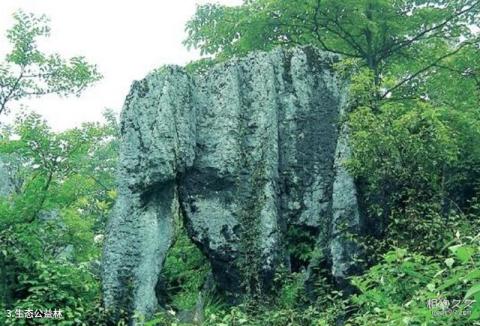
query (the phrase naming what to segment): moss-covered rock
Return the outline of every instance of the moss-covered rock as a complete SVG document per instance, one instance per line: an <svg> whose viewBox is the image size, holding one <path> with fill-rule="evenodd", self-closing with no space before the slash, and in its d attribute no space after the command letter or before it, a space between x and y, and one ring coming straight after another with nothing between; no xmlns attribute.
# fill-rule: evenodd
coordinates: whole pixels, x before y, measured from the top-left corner
<svg viewBox="0 0 480 326"><path fill-rule="evenodd" d="M216 65L201 73L190 73L179 67L166 67L154 72L141 81L133 84L122 114L122 140L119 173L119 198L109 225L104 254L103 272L105 305L119 315L121 309L149 316L158 309L155 287L174 234L175 219L183 218L189 236L209 260L217 286L235 302L246 294L267 294L273 283L273 276L278 269L307 268L309 261L292 256L290 228L305 229L310 233L305 247L322 251L335 279L342 281L351 271L351 265L358 250L346 233L358 233L360 223L354 182L340 163L348 156L347 130L341 127L341 119L346 103L346 82L335 75L332 65L339 60L337 56L308 47L288 50L278 49L268 53L261 52Z"/></svg>

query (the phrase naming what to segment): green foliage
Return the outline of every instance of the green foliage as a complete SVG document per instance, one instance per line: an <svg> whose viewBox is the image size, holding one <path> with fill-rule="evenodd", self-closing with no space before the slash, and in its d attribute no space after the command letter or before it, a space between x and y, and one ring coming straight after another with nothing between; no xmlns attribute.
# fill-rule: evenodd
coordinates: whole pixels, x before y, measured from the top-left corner
<svg viewBox="0 0 480 326"><path fill-rule="evenodd" d="M221 297L212 292L207 297L203 311L204 318L200 324L205 326L214 325L248 325L253 326L276 325L280 326L289 325L329 325L334 324L337 318L343 314L345 307L345 302L339 293L328 286L324 278L320 279L317 285L319 294L321 288L325 289L316 302L309 302L305 296L305 272L292 274L286 271L282 273L278 273L275 278L276 288L276 294L271 298L264 297L264 301L260 302L254 297L247 298L242 304L235 306L227 305ZM169 301L172 307L155 315L153 319L147 321L145 325L179 325L192 325L186 322L182 316L184 312L193 312L192 308L193 300L182 310L178 304L184 301L177 299L177 306L174 299ZM182 288L180 295L185 296L191 295L193 299L197 299L198 287L188 287L192 282L184 280L185 284ZM196 268L188 269L184 263L180 263L175 269L181 276L191 273ZM184 255L188 255L190 251L184 249L190 245L182 246L177 244L174 252L179 254L181 248ZM173 263L175 259L170 259L166 266ZM194 280L199 276L188 275ZM172 289L174 294L177 289ZM176 281L174 275L172 280Z"/></svg>
<svg viewBox="0 0 480 326"><path fill-rule="evenodd" d="M98 300L99 285L85 264L74 265L68 262L48 261L34 261L30 263L29 270L22 273L18 276L19 284L19 290L27 293L25 298L17 301L11 310L21 309L56 310L61 309L65 320L56 324L61 325L80 325L88 319L88 314L93 312L93 308L92 303ZM6 325L26 325L27 321L24 318L19 320L10 318L5 321ZM43 323L48 324L50 320L44 320Z"/></svg>
<svg viewBox="0 0 480 326"><path fill-rule="evenodd" d="M479 236L473 237L462 237L458 234L454 241L455 245L448 246L449 255L445 258L441 256L435 257L428 257L401 249L396 249L385 254L382 262L369 269L364 275L354 278L353 284L359 289L360 293L352 297L351 301L358 309L349 321L350 325L471 325L473 320L480 320L480 295L478 281L480 277L479 242ZM471 299L477 300L472 305Z"/></svg>
<svg viewBox="0 0 480 326"><path fill-rule="evenodd" d="M384 105L377 114L367 108L358 109L350 115L349 124L351 129L352 157L346 164L362 186L364 200L368 209L367 213L373 224L383 225L384 241L388 243L376 248L383 250L390 246L403 246L426 253L433 253L439 250L444 243L452 239L454 230L475 230L472 222L476 220L467 215L478 192L478 173L480 165L480 156L475 144L480 138L480 120L475 117L476 113L469 111L459 111L444 107L434 107L425 101L411 104Z"/></svg>
<svg viewBox="0 0 480 326"><path fill-rule="evenodd" d="M185 310L194 308L198 298L199 293L202 289L209 271L209 267L205 257L195 245L191 241L188 237L184 228L180 227L175 243L169 251L165 261L162 278L163 277L166 283L166 293L170 298L169 304L179 310Z"/></svg>
<svg viewBox="0 0 480 326"><path fill-rule="evenodd" d="M1 162L8 172L3 182L9 186L0 198L0 305L1 311L18 309L47 310L60 309L64 317L62 321L55 321L59 325L84 325L101 323L105 315L100 303L98 269L101 241L94 241L95 234L101 239L106 217L116 195L113 184L113 171L116 164L117 142L117 124L111 112L106 112L107 125L85 124L78 128L55 134L37 114L20 114L13 126L2 126L0 133L0 150ZM53 93L65 96L71 94L79 95L87 87L101 77L95 66L88 64L82 56L63 60L58 54L46 55L37 48L37 39L49 36L48 19L44 16L36 16L19 11L14 15L15 25L6 33L12 47L0 69L0 114L7 112L9 103L29 97ZM7 318L3 312L0 316L0 324L31 324L32 320ZM34 319L38 323L51 324L51 319Z"/></svg>
<svg viewBox="0 0 480 326"><path fill-rule="evenodd" d="M293 274L281 275L279 282L281 282L280 286L280 290L278 294L278 303L282 306L286 308L293 307L302 300L304 293L304 277L303 273L291 273Z"/></svg>
<svg viewBox="0 0 480 326"><path fill-rule="evenodd" d="M188 63L185 68L187 72L193 73L191 72L201 73L206 71L217 63L219 62L219 60L208 58L204 58Z"/></svg>
<svg viewBox="0 0 480 326"><path fill-rule="evenodd" d="M242 56L253 50L268 50L276 46L294 46L311 44L321 49L337 53L347 58L354 59L371 71L374 87L369 90L373 100L372 107L376 108L379 102L386 100L392 95L403 99L419 95L415 91L412 95L412 87L418 88L419 83L435 67L443 66L448 59L463 49L475 43L476 35L468 28L468 24L475 22L479 15L480 3L474 0L410 1L376 0L351 0L347 1L325 0L308 0L294 1L272 0L253 0L236 7L231 7L213 4L199 6L195 15L187 24L188 37L185 42L186 46L199 48L203 54L211 54L220 60L236 56ZM457 42L456 46L452 47L453 42Z"/></svg>
<svg viewBox="0 0 480 326"><path fill-rule="evenodd" d="M39 96L51 93L62 95L74 94L78 95L88 86L101 78L94 65L89 64L83 57L75 57L68 59L64 59L58 54L47 55L40 51L37 46L38 37L48 37L50 32L49 21L45 16L37 16L19 11L14 14L15 24L7 33L7 37L13 47L7 55L4 63L0 65L0 114L7 112L9 102L32 96Z"/></svg>
<svg viewBox="0 0 480 326"><path fill-rule="evenodd" d="M0 150L2 161L10 172L9 180L14 186L10 193L0 199L0 293L2 297L2 309L61 309L64 313L66 326L89 320L89 314L95 311L100 317L99 279L96 271L102 243L94 240L98 232L103 232L105 220L115 197L112 172L116 161L116 125L87 124L82 127L59 133L54 133L38 115L32 114L19 117L13 129L4 128L0 140ZM4 322L19 322L15 319Z"/></svg>
<svg viewBox="0 0 480 326"><path fill-rule="evenodd" d="M221 326L233 325L258 326L269 325L273 326L296 325L303 325L307 326L314 325L329 325L326 318L324 320L322 313L317 310L313 307L307 307L304 309L296 309L290 308L280 309L270 306L264 306L254 312L244 306L236 306L238 307L233 307L226 311L222 311L217 314L209 315L204 324L206 326Z"/></svg>
<svg viewBox="0 0 480 326"><path fill-rule="evenodd" d="M459 159L458 155L460 145L455 131L449 125L445 117L451 115L448 108L433 107L426 103L421 102L414 106L397 105L393 106L388 105L384 106L379 114L374 114L371 109L360 109L351 114L349 123L352 130L352 138L353 156L349 166L355 176L366 179L372 190L388 192L393 196L400 197L406 202L413 196L438 200L446 181L442 172L456 164Z"/></svg>
<svg viewBox="0 0 480 326"><path fill-rule="evenodd" d="M318 293L318 299L314 302L310 301L306 298L305 287L305 272L297 273L290 273L286 270L276 275L275 279L276 287L275 294L270 298L266 298L262 301L255 300L255 298L251 298L237 306L218 306L213 312L206 309L204 325L208 326L212 325L242 325L257 326L270 325L275 326L292 325L333 325L345 312L345 301L342 297L339 292L335 291L327 282L325 278L320 278L315 286Z"/></svg>
<svg viewBox="0 0 480 326"><path fill-rule="evenodd" d="M287 247L290 257L291 263L296 265L293 269L298 269L305 266L309 262L312 257L313 252L315 247L317 236L316 232L312 229L307 228L293 225L288 228L286 236Z"/></svg>

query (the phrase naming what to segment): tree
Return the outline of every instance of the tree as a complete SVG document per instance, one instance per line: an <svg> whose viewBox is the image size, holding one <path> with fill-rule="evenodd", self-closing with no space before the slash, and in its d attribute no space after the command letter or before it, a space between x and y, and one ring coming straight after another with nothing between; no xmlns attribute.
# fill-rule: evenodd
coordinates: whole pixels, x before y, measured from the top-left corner
<svg viewBox="0 0 480 326"><path fill-rule="evenodd" d="M14 190L6 196L0 196L0 297L0 308L12 310L38 308L51 309L62 307L69 313L68 320L79 318L84 322L88 317L87 309L95 309L94 305L99 303L99 279L92 275L92 263L99 259L101 243L95 242L95 236L103 233L107 216L116 195L114 184L114 171L116 164L117 142L116 135L118 131L115 120L110 119L108 124L89 123L77 128L58 133L53 132L38 114L29 114L18 118L13 128L3 128L0 137L0 157L9 170L15 172ZM0 324L15 323L16 319L3 320L1 315Z"/></svg>
<svg viewBox="0 0 480 326"><path fill-rule="evenodd" d="M4 63L0 64L0 115L8 111L10 102L33 96L39 96L52 93L64 96L71 94L80 95L82 91L94 82L99 80L101 76L94 65L89 64L83 57L75 57L68 59L64 59L58 54L47 55L38 49L37 42L39 37L48 37L50 33L49 20L44 16L36 16L19 11L14 14L15 24L7 33L7 37L13 47L7 55Z"/></svg>
<svg viewBox="0 0 480 326"><path fill-rule="evenodd" d="M242 6L233 7L211 4L199 6L195 15L186 26L188 37L185 42L186 46L200 48L203 54L211 54L223 59L236 55L243 55L253 50L267 50L277 45L290 46L312 44L324 50L339 54L367 68L372 78L370 105L374 108L378 107L380 101L404 97L401 91L416 81L432 68L441 64L448 58L459 52L462 48L475 42L476 37L470 27L479 17L480 1L466 0L350 0L346 1L326 0L303 0L297 1L275 0L247 0Z"/></svg>
<svg viewBox="0 0 480 326"><path fill-rule="evenodd" d="M113 171L116 164L117 143L116 138L118 133L116 121L111 113L106 113L107 124L92 123L60 133L53 132L37 114L19 114L16 123L12 126L3 125L0 131L0 157L9 177L12 181L7 193L0 195L0 298L0 309L46 309L64 308L65 318L79 324L88 320L88 310L95 309L95 304L99 304L99 280L93 275L91 265L100 255L100 244L94 242L94 234L101 233L110 207L115 197ZM44 16L39 17L19 11L14 16L17 23L6 33L12 47L0 69L0 114L6 114L11 102L34 96L40 96L53 93L63 96L71 94L80 95L83 90L101 77L94 65L88 64L82 56L64 60L59 54L46 55L37 48L37 38L49 36L48 19ZM0 317L0 324L16 324L20 320L8 318L3 313Z"/></svg>

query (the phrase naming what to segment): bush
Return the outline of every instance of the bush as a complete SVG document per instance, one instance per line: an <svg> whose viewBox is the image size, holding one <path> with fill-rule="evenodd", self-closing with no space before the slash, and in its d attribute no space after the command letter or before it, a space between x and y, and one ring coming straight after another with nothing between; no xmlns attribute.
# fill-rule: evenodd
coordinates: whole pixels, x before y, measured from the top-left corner
<svg viewBox="0 0 480 326"><path fill-rule="evenodd" d="M477 144L480 139L480 125L471 112L459 112L450 108L434 107L424 102L418 102L413 105L384 105L378 114L369 109L361 108L350 114L349 123L351 130L352 158L345 164L358 181L366 210L368 232L383 238L390 243L381 247L386 251L391 244L406 247L427 254L435 253L443 243L452 239L452 229L470 228L470 221L464 217L471 210L473 201L478 192L478 173L480 165L480 156Z"/></svg>
<svg viewBox="0 0 480 326"><path fill-rule="evenodd" d="M458 233L455 239L445 250L449 251L447 258L439 256L429 257L398 248L385 254L381 263L372 267L363 275L354 277L352 281L360 293L351 297L351 304L358 308L353 317L348 321L348 325L471 325L473 321L480 319L480 250L480 234L475 237L462 237ZM469 300L476 300L473 306Z"/></svg>

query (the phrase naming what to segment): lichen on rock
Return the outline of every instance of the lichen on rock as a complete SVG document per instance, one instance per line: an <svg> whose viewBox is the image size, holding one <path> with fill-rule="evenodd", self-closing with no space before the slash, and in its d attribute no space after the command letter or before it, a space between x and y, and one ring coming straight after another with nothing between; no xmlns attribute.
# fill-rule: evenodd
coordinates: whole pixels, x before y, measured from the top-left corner
<svg viewBox="0 0 480 326"><path fill-rule="evenodd" d="M343 232L358 233L361 227L354 182L342 165L349 152L347 131L340 122L346 105L347 82L336 76L332 65L340 59L335 55L305 47L292 49L277 49L269 53L259 52L214 66L205 73L191 74L179 67L165 67L134 83L122 113L119 176L119 197L107 230L103 263L104 304L118 317L123 309L128 314L135 312L149 316L158 309L155 287L174 233L174 221L180 217L184 220L189 236L208 258L217 287L233 298L257 291L268 293L275 273L280 267L292 269L292 259L287 250L288 229L296 227L308 229L316 236L315 243L321 246L331 267L332 275L339 283L353 270L351 264L358 251L357 245Z"/></svg>

